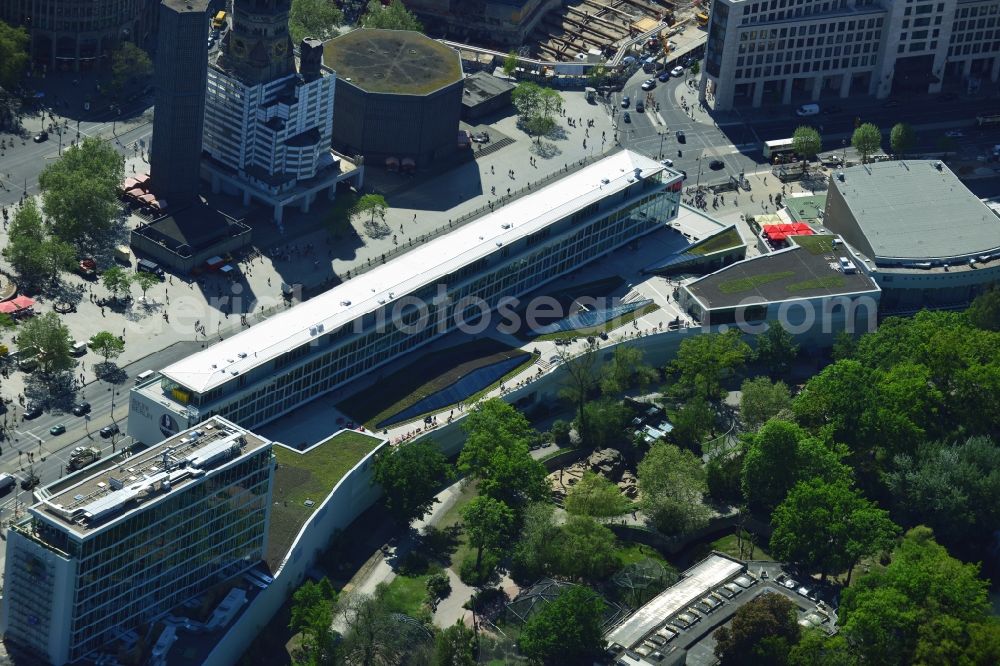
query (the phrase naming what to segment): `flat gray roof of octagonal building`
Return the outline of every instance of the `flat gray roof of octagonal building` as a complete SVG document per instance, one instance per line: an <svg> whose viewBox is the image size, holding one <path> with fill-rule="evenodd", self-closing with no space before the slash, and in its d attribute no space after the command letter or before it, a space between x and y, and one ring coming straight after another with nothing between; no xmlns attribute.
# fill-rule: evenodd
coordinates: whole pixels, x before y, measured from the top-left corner
<svg viewBox="0 0 1000 666"><path fill-rule="evenodd" d="M869 248L858 248L867 254L870 250L875 260L932 261L936 259L959 258L989 253L1000 247L1000 218L971 192L946 165L936 160L900 160L880 162L839 170L831 177L831 187L842 196ZM844 226L851 223L828 215L823 224L831 230L850 235Z"/></svg>
<svg viewBox="0 0 1000 666"><path fill-rule="evenodd" d="M459 52L418 32L399 30L373 29L357 29L326 42L323 55L324 64L336 72L338 78L371 93L426 95L462 80L463 76Z"/></svg>

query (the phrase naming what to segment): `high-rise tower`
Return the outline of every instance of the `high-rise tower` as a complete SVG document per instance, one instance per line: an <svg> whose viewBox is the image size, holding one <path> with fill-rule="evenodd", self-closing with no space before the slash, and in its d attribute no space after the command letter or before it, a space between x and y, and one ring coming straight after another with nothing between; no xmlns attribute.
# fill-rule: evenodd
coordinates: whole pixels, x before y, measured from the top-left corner
<svg viewBox="0 0 1000 666"><path fill-rule="evenodd" d="M233 5L232 29L223 42L223 53L219 65L233 73L245 83L251 84L268 82L296 72L291 39L288 29L288 22L291 0L236 0Z"/></svg>
<svg viewBox="0 0 1000 666"><path fill-rule="evenodd" d="M152 185L157 196L167 201L172 209L194 200L198 191L207 76L207 38L209 26L208 0L163 0L160 5L159 33L155 67L155 116L150 161Z"/></svg>

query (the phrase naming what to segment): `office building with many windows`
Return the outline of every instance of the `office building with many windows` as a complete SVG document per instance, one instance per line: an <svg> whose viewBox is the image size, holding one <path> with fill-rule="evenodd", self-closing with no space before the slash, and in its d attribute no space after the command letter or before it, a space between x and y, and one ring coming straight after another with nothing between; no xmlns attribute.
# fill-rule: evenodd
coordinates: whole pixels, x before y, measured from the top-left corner
<svg viewBox="0 0 1000 666"><path fill-rule="evenodd" d="M701 98L712 95L714 108L723 110L735 107L814 102L827 98L867 95L883 98L897 94L939 93L947 80L975 91L984 80L997 81L1000 71L1000 0L712 0L705 63L701 83Z"/></svg>
<svg viewBox="0 0 1000 666"><path fill-rule="evenodd" d="M29 509L28 517L12 525L7 535L1 629L8 640L37 657L40 663L65 664L89 655L124 632L135 631L142 635L148 624L180 603L249 569L263 558L266 546L274 466L270 442L221 418L213 418L135 454L107 459L36 491L37 503Z"/></svg>
<svg viewBox="0 0 1000 666"><path fill-rule="evenodd" d="M388 363L462 325L482 324L505 297L519 297L669 223L677 214L682 176L635 152L622 151L588 165L447 234L427 242L328 291L163 369L158 376L132 389L128 431L137 440L149 442L212 415L221 415L248 428L263 424Z"/></svg>

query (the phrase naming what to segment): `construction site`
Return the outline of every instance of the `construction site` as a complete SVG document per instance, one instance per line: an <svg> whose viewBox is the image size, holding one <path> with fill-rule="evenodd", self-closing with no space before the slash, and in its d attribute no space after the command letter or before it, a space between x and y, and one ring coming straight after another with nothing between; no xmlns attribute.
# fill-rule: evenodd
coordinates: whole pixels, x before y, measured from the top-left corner
<svg viewBox="0 0 1000 666"><path fill-rule="evenodd" d="M675 17L675 12L682 13L681 7L668 0L584 0L575 4L562 6L546 14L536 25L525 45L531 53L522 53L546 60L565 61L574 59L580 54L599 53L610 58L622 42L656 29L659 24L673 25L680 16ZM687 9L692 5L685 1L682 8Z"/></svg>

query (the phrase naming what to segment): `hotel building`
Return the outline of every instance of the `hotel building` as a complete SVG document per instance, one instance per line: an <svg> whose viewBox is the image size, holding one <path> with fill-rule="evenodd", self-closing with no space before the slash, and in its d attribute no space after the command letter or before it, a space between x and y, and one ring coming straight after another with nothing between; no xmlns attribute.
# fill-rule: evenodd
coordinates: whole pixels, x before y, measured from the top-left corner
<svg viewBox="0 0 1000 666"><path fill-rule="evenodd" d="M217 414L249 428L259 426L398 358L455 329L462 321L471 325L499 305L502 298L521 296L667 224L677 215L682 177L657 162L630 151L622 151L591 164L447 234L424 243L405 254L164 369L159 375L132 389L127 432L139 441L151 442Z"/></svg>
<svg viewBox="0 0 1000 666"><path fill-rule="evenodd" d="M264 557L274 468L271 443L217 416L129 457L117 456L97 463L36 492L37 503L7 533L1 629L7 640L44 661L59 666L90 654L122 633L136 630L190 598L249 569Z"/></svg>

